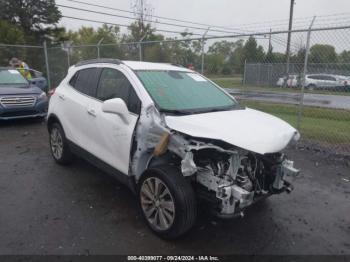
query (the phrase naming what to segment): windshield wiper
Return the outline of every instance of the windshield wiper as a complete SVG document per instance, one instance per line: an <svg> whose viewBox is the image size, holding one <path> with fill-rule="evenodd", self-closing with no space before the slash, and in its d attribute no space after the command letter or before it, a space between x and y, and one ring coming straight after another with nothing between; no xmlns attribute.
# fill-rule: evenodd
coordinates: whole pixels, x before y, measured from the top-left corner
<svg viewBox="0 0 350 262"><path fill-rule="evenodd" d="M163 109L158 110L163 113L168 113L178 115L187 115L192 114L195 112L188 110L181 110L175 109L177 110Z"/></svg>
<svg viewBox="0 0 350 262"><path fill-rule="evenodd" d="M236 109L241 109L241 106L238 104L234 105L233 105L222 107L207 108L205 109L195 111L193 112L197 114L202 113L218 112L220 111L228 111Z"/></svg>

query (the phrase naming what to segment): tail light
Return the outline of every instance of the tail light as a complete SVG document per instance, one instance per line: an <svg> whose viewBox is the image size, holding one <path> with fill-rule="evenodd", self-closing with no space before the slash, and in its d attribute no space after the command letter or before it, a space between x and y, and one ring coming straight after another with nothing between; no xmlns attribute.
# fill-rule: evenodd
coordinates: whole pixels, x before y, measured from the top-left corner
<svg viewBox="0 0 350 262"><path fill-rule="evenodd" d="M48 97L52 97L50 96L54 95L56 88L53 88L49 90L48 93Z"/></svg>

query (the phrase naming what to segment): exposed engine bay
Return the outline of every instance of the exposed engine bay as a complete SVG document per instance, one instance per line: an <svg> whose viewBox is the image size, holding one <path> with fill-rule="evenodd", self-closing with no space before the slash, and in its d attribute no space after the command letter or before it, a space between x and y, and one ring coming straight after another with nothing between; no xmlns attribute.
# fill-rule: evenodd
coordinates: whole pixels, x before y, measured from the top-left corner
<svg viewBox="0 0 350 262"><path fill-rule="evenodd" d="M211 203L213 208L219 216L230 216L238 214L246 207L259 200L272 194L284 192L291 192L293 188L291 184L286 180L287 176L297 175L300 172L293 167L293 162L286 159L285 155L279 153L268 155L259 155L247 151L231 149L225 150L217 146L199 143L195 146L191 146L184 159L181 163L182 171L184 175L194 175L195 181L199 184L196 188L199 195L204 199Z"/></svg>
<svg viewBox="0 0 350 262"><path fill-rule="evenodd" d="M164 164L170 164L178 166L185 177L190 180L199 199L206 201L219 217L232 217L243 214L242 210L257 201L273 194L293 191L293 186L286 180L287 176L296 176L300 172L293 167L293 162L288 160L283 153L259 154L243 149L222 141L196 138L167 128L163 118L154 108L150 107L140 122L135 136L137 144L132 161L131 171L137 179L144 170L153 165Z"/></svg>

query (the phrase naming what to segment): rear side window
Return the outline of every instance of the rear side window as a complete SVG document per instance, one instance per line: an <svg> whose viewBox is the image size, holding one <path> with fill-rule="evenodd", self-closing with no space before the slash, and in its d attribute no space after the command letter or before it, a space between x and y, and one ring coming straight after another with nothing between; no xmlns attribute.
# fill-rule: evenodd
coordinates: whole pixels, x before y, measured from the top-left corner
<svg viewBox="0 0 350 262"><path fill-rule="evenodd" d="M134 113L139 114L141 105L141 103L132 86L128 79L127 79L123 73L117 70L109 68L104 68L101 74L100 80L97 92L97 99L104 101L115 98L119 98L123 99L127 106L130 112Z"/></svg>
<svg viewBox="0 0 350 262"><path fill-rule="evenodd" d="M96 96L96 92L100 71L100 69L96 68L86 68L88 69L83 69L77 72L72 78L69 83L73 87L78 91L89 96L94 97Z"/></svg>
<svg viewBox="0 0 350 262"><path fill-rule="evenodd" d="M316 75L313 75L308 77L310 79L320 80L321 79L320 76Z"/></svg>
<svg viewBox="0 0 350 262"><path fill-rule="evenodd" d="M330 76L324 76L324 80L332 81L336 81L336 79L334 77Z"/></svg>
<svg viewBox="0 0 350 262"><path fill-rule="evenodd" d="M80 71L76 72L69 82L69 84L73 87L75 87L75 85L79 72Z"/></svg>

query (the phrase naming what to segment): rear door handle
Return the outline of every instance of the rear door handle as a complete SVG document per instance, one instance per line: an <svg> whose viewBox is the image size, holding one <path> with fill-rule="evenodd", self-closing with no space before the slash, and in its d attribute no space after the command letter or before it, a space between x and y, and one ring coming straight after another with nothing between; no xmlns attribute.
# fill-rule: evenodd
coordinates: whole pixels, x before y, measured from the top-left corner
<svg viewBox="0 0 350 262"><path fill-rule="evenodd" d="M60 94L59 97L61 100L65 100L65 96L62 94Z"/></svg>
<svg viewBox="0 0 350 262"><path fill-rule="evenodd" d="M96 111L93 109L87 109L87 113L92 116L95 117L96 117Z"/></svg>

